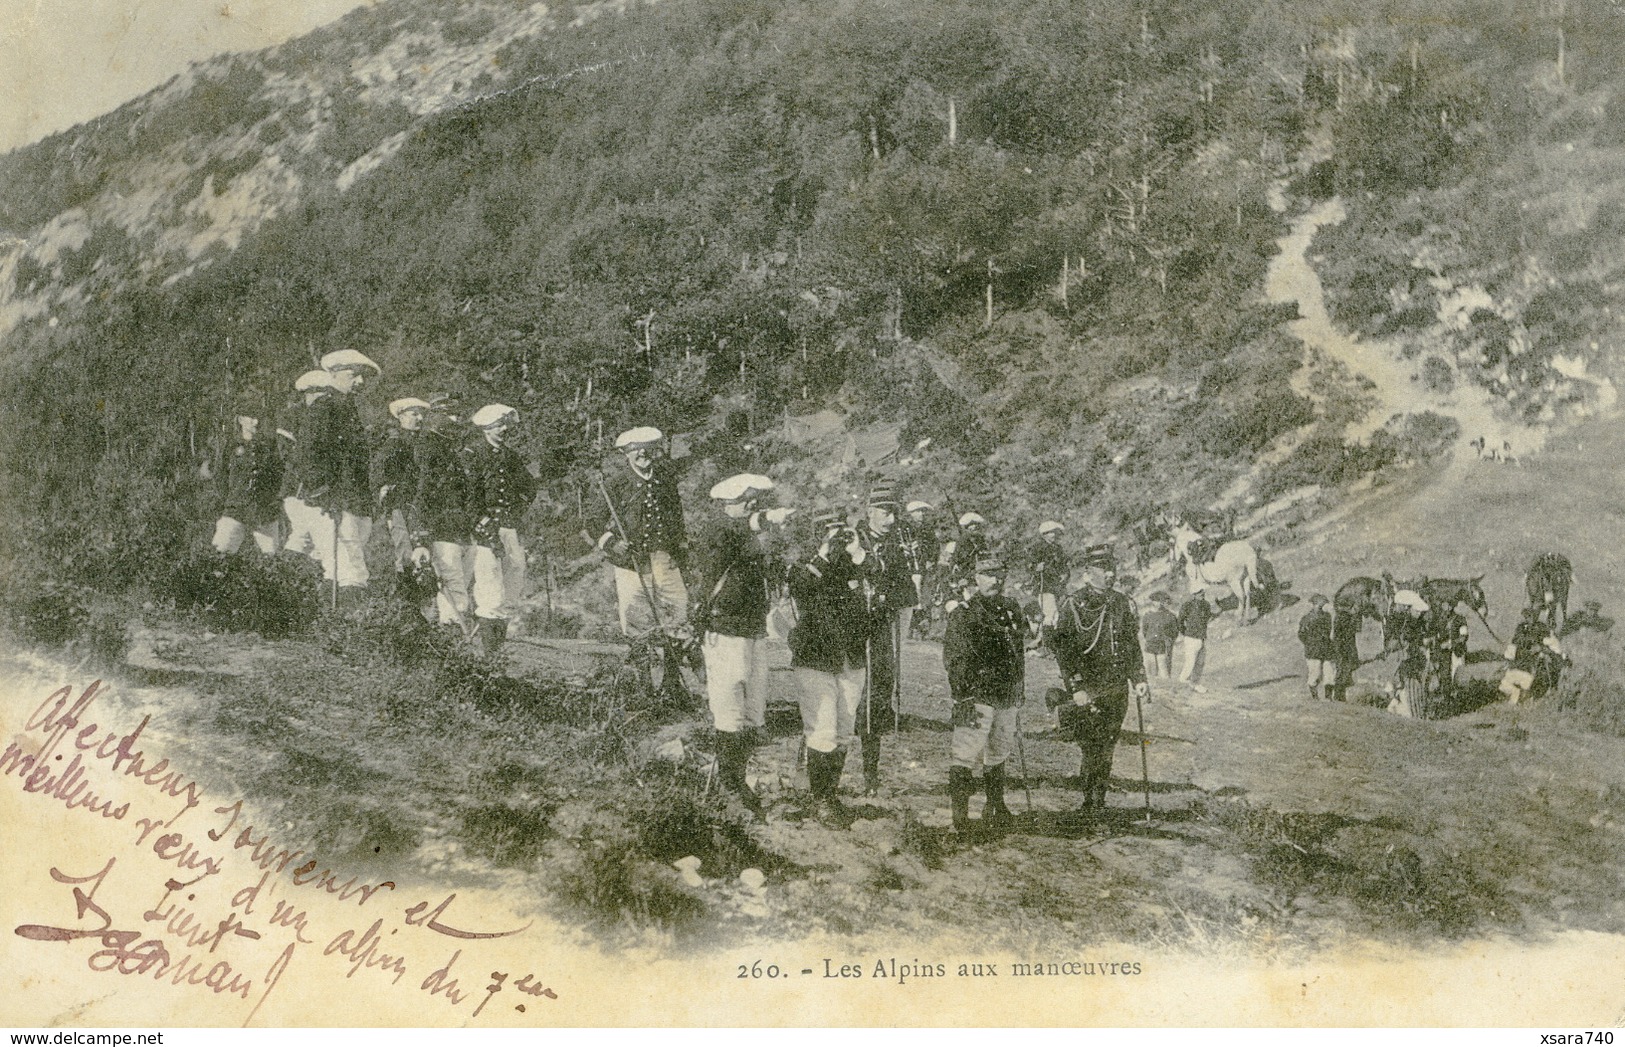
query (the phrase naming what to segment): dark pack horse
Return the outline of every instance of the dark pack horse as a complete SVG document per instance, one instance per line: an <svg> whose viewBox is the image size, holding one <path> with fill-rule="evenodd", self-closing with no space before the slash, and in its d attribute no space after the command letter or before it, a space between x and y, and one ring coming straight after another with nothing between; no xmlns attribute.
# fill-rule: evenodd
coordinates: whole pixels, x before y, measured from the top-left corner
<svg viewBox="0 0 1625 1047"><path fill-rule="evenodd" d="M1496 641L1502 642L1488 621L1489 610L1486 595L1482 586L1484 575L1467 579L1430 579L1422 582L1417 590L1430 607L1439 606L1452 607L1462 603L1475 613Z"/></svg>
<svg viewBox="0 0 1625 1047"><path fill-rule="evenodd" d="M1563 555L1549 552L1540 554L1533 560L1526 576L1526 589L1530 607L1535 608L1546 620L1548 627L1558 636L1563 632L1573 572L1571 562Z"/></svg>
<svg viewBox="0 0 1625 1047"><path fill-rule="evenodd" d="M1389 580L1366 577L1355 577L1344 583L1336 592L1333 599L1333 625L1332 640L1335 653L1336 678L1333 684L1333 697L1341 698L1361 662L1357 643L1359 633L1366 619L1376 620L1382 628L1385 652L1387 648L1387 628L1393 605L1394 590Z"/></svg>

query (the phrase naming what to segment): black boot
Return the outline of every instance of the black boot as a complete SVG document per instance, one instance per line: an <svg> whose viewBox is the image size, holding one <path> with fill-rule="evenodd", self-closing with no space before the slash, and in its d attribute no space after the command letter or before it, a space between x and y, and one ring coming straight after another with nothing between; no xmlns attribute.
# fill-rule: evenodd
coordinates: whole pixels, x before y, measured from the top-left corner
<svg viewBox="0 0 1625 1047"><path fill-rule="evenodd" d="M717 757L719 781L724 791L737 799L755 820L760 820L764 814L759 798L749 786L746 774L751 748L749 736L737 733L718 731L717 736Z"/></svg>
<svg viewBox="0 0 1625 1047"><path fill-rule="evenodd" d="M1005 784L1005 765L1001 764L984 768L983 779L986 801L983 818L988 822L1007 823L1013 819L1012 813L1005 804L1004 796Z"/></svg>
<svg viewBox="0 0 1625 1047"><path fill-rule="evenodd" d="M974 776L969 768L954 766L949 768L949 781L948 785L952 808L952 822L955 833L964 833L969 827L969 798L974 789Z"/></svg>
<svg viewBox="0 0 1625 1047"><path fill-rule="evenodd" d="M849 814L839 797L838 787L845 753L838 749L828 753L809 751L808 756L809 781L814 797L814 817L823 824L832 828L847 829L850 824Z"/></svg>
<svg viewBox="0 0 1625 1047"><path fill-rule="evenodd" d="M862 762L866 796L874 796L878 794L880 782L880 758L881 752L880 733L876 733L862 735Z"/></svg>

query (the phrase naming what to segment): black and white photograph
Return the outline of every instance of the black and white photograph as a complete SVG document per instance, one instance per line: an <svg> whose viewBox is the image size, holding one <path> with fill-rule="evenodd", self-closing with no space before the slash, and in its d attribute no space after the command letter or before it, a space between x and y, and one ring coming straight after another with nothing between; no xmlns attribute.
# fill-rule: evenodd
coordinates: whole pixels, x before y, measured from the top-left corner
<svg viewBox="0 0 1625 1047"><path fill-rule="evenodd" d="M1625 377L1625 4L1617 0L308 0L0 1L0 716L0 1026L15 1028L1101 1027L1506 1028L1605 1032L1625 1020L1625 490L1618 382Z"/></svg>

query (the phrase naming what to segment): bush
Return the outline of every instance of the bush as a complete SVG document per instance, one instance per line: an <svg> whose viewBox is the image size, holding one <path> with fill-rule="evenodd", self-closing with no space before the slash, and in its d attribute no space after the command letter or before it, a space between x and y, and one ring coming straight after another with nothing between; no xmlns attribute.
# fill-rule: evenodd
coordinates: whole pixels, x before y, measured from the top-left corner
<svg viewBox="0 0 1625 1047"><path fill-rule="evenodd" d="M154 591L161 598L172 602L178 611L197 615L209 628L223 632L254 632L275 640L305 633L318 616L321 590L320 568L308 558L291 556L264 557L221 554L210 549L185 559L167 578L160 579Z"/></svg>

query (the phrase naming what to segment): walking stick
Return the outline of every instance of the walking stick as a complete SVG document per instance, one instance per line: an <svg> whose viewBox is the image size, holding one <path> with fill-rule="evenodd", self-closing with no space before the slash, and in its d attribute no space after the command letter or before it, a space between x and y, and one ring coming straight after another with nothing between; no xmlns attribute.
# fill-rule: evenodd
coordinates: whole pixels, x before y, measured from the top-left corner
<svg viewBox="0 0 1625 1047"><path fill-rule="evenodd" d="M1142 770L1142 777L1144 801L1146 814L1144 824L1148 826L1152 824L1151 804L1149 782L1147 748L1148 741L1145 733L1142 702L1139 692L1131 684L1131 691L1134 695L1137 715L1137 723Z"/></svg>
<svg viewBox="0 0 1625 1047"><path fill-rule="evenodd" d="M332 531L331 558L330 563L332 568L331 589L331 609L336 612L338 604L338 546L339 516L330 514L332 521Z"/></svg>
<svg viewBox="0 0 1625 1047"><path fill-rule="evenodd" d="M1018 709L1016 728L1017 747L1023 782L1023 789L1027 814L1032 814L1033 807L1027 763L1025 756L1024 737L1024 726L1022 721L1021 710Z"/></svg>
<svg viewBox="0 0 1625 1047"><path fill-rule="evenodd" d="M638 577L640 585L650 605L651 613L658 631L665 635L666 630L658 609L656 597L652 584L652 578L646 579L634 559L633 571ZM601 474L597 483L610 514L611 521L622 542L630 549L631 543L607 490Z"/></svg>
<svg viewBox="0 0 1625 1047"><path fill-rule="evenodd" d="M901 623L900 618L893 616L891 624L892 652L893 656L891 698L894 722L894 736L900 736L901 720Z"/></svg>

